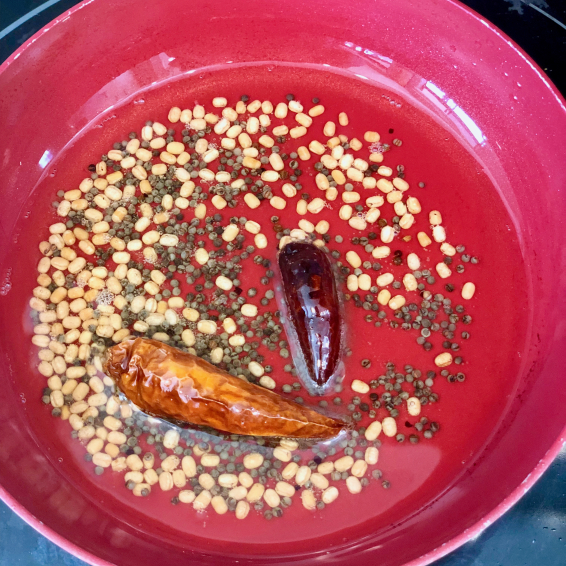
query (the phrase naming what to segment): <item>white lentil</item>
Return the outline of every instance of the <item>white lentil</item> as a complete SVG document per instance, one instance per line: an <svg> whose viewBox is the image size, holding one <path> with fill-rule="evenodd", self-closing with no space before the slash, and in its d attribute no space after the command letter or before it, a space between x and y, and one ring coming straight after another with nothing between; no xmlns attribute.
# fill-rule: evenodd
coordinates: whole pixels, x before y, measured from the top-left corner
<svg viewBox="0 0 566 566"><path fill-rule="evenodd" d="M276 447L273 452L273 457L281 461L285 462L289 462L291 459L292 455L290 451L281 447Z"/></svg>
<svg viewBox="0 0 566 566"><path fill-rule="evenodd" d="M350 205L346 204L340 208L339 213L339 218L347 221L351 218L353 213L353 209Z"/></svg>
<svg viewBox="0 0 566 566"><path fill-rule="evenodd" d="M193 501L193 508L198 511L206 509L211 502L212 498L211 494L208 490L204 489Z"/></svg>
<svg viewBox="0 0 566 566"><path fill-rule="evenodd" d="M408 273L404 275L403 279L403 283L407 291L412 291L417 290L418 286L418 283L416 279L413 274L409 273Z"/></svg>
<svg viewBox="0 0 566 566"><path fill-rule="evenodd" d="M410 213L406 213L400 218L399 223L400 227L404 229L408 229L414 224L415 220L414 216Z"/></svg>
<svg viewBox="0 0 566 566"><path fill-rule="evenodd" d="M281 119L286 117L288 112L288 108L286 104L284 103L280 103L275 107L274 114L277 118L281 118Z"/></svg>
<svg viewBox="0 0 566 566"><path fill-rule="evenodd" d="M397 310L404 306L406 302L406 298L401 295L398 295L394 296L389 300L388 305L392 310Z"/></svg>
<svg viewBox="0 0 566 566"><path fill-rule="evenodd" d="M310 480L314 487L323 490L327 489L329 485L329 482L327 478L322 474L317 472L318 473L313 473L310 478Z"/></svg>
<svg viewBox="0 0 566 566"><path fill-rule="evenodd" d="M213 205L216 209L221 210L223 209L227 206L227 202L222 196L218 195L214 195L211 200L211 201Z"/></svg>
<svg viewBox="0 0 566 566"><path fill-rule="evenodd" d="M182 113L180 108L176 107L172 107L169 112L168 115L168 120L172 123L176 123L180 120L181 116ZM134 140L129 140L132 141L136 141Z"/></svg>
<svg viewBox="0 0 566 566"><path fill-rule="evenodd" d="M471 282L466 282L463 287L461 295L463 299L469 300L470 299L474 296L476 287L475 288L475 284Z"/></svg>
<svg viewBox="0 0 566 566"><path fill-rule="evenodd" d="M279 154L277 153L272 153L269 157L269 161L271 165L275 171L280 171L284 169L284 164L283 160Z"/></svg>
<svg viewBox="0 0 566 566"><path fill-rule="evenodd" d="M295 197L297 193L296 189L293 185L289 183L285 183L282 187L282 191L285 196L289 198Z"/></svg>
<svg viewBox="0 0 566 566"><path fill-rule="evenodd" d="M259 249L264 249L267 247L268 243L266 236L264 234L258 233L260 234L256 234L254 238L254 242L255 246Z"/></svg>
<svg viewBox="0 0 566 566"><path fill-rule="evenodd" d="M296 474L295 479L296 484L302 486L310 479L311 475L311 470L308 466L304 465L299 467Z"/></svg>
<svg viewBox="0 0 566 566"><path fill-rule="evenodd" d="M219 495L217 495L211 498L211 505L216 512L216 513L220 515L224 514L228 511L228 507L226 502L224 498Z"/></svg>
<svg viewBox="0 0 566 566"><path fill-rule="evenodd" d="M302 491L301 496L301 500L304 507L308 510L316 510L316 499L312 490L308 489Z"/></svg>
<svg viewBox="0 0 566 566"><path fill-rule="evenodd" d="M179 500L180 502L189 504L193 502L195 500L196 496L194 492L190 490L183 490L178 493Z"/></svg>
<svg viewBox="0 0 566 566"><path fill-rule="evenodd" d="M270 200L270 203L272 207L276 209L281 210L285 209L286 205L287 205L286 201L282 198L277 196L273 196Z"/></svg>
<svg viewBox="0 0 566 566"><path fill-rule="evenodd" d="M324 174L320 173L318 173L315 178L315 182L317 186L320 190L326 190L330 187L329 182L327 178Z"/></svg>
<svg viewBox="0 0 566 566"><path fill-rule="evenodd" d="M390 437L394 437L397 433L397 424L394 418L390 417L385 417L382 422L382 429L385 436Z"/></svg>
<svg viewBox="0 0 566 566"><path fill-rule="evenodd" d="M80 401L86 397L86 396L89 392L89 386L85 383L82 382L77 385L72 394L72 397L74 401ZM71 369L77 369L75 368L68 368ZM84 371L84 368L80 368L83 369Z"/></svg>
<svg viewBox="0 0 566 566"><path fill-rule="evenodd" d="M372 252L372 257L376 258L377 259L381 259L385 258L389 256L391 252L390 248L387 246L377 246Z"/></svg>
<svg viewBox="0 0 566 566"><path fill-rule="evenodd" d="M371 277L367 274L361 274L358 278L358 285L359 289L366 291L368 291L371 287Z"/></svg>
<svg viewBox="0 0 566 566"><path fill-rule="evenodd" d="M261 180L265 182L271 183L275 182L280 179L279 178L279 174L277 171L267 170L261 174Z"/></svg>
<svg viewBox="0 0 566 566"><path fill-rule="evenodd" d="M117 431L110 431L107 437L107 441L113 444L120 445L125 444L127 440L127 438L125 434L121 432Z"/></svg>
<svg viewBox="0 0 566 566"><path fill-rule="evenodd" d="M131 255L127 252L116 252L112 255L112 259L115 263L120 264L127 264L130 260Z"/></svg>
<svg viewBox="0 0 566 566"><path fill-rule="evenodd" d="M378 276L376 280L376 284L381 287L384 287L391 284L394 280L394 275L391 273L385 273L379 276Z"/></svg>
<svg viewBox="0 0 566 566"><path fill-rule="evenodd" d="M362 486L360 480L355 476L349 476L346 480L346 485L349 492L353 494L357 494L361 492L362 490Z"/></svg>
<svg viewBox="0 0 566 566"><path fill-rule="evenodd" d="M239 228L234 224L229 224L224 230L222 234L222 239L227 242L232 242L236 237L239 233Z"/></svg>
<svg viewBox="0 0 566 566"><path fill-rule="evenodd" d="M292 100L288 102L288 108L293 112L297 113L301 113L303 110L303 106L299 101L295 100Z"/></svg>
<svg viewBox="0 0 566 566"><path fill-rule="evenodd" d="M435 225L437 226L434 226L432 231L433 239L437 242L441 243L445 241L446 239L446 232L443 226L439 225Z"/></svg>
<svg viewBox="0 0 566 566"><path fill-rule="evenodd" d="M351 227L356 230L365 230L367 226L367 223L365 219L359 216L354 216L350 218L348 222Z"/></svg>
<svg viewBox="0 0 566 566"><path fill-rule="evenodd" d="M388 180L384 178L380 178L376 183L376 187L381 191L386 194L387 194L391 193L394 189L393 184Z"/></svg>
<svg viewBox="0 0 566 566"><path fill-rule="evenodd" d="M255 469L260 467L263 463L264 459L262 455L258 453L250 453L245 456L243 460L243 464L246 469Z"/></svg>
<svg viewBox="0 0 566 566"><path fill-rule="evenodd" d="M242 500L246 497L247 493L247 489L246 488L242 486L232 488L229 492L228 497L229 497L237 501L241 501Z"/></svg>
<svg viewBox="0 0 566 566"><path fill-rule="evenodd" d="M343 112L340 112L338 118L339 124L342 126L346 126L349 124L349 120L347 114Z"/></svg>
<svg viewBox="0 0 566 566"><path fill-rule="evenodd" d="M215 334L217 330L217 326L215 322L210 320L201 320L197 323L197 327L198 331L204 334L209 334L207 335Z"/></svg>
<svg viewBox="0 0 566 566"><path fill-rule="evenodd" d="M285 438L280 441L280 446L291 451L297 450L299 446L299 444L296 440L290 439L285 439Z"/></svg>
<svg viewBox="0 0 566 566"><path fill-rule="evenodd" d="M364 457L365 462L369 465L373 465L377 464L379 456L379 452L377 448L372 446L368 446L370 447L367 447L365 452Z"/></svg>
<svg viewBox="0 0 566 566"><path fill-rule="evenodd" d="M277 507L280 505L280 498L276 491L270 488L265 490L263 497L264 501L272 508Z"/></svg>
<svg viewBox="0 0 566 566"><path fill-rule="evenodd" d="M379 436L382 430L382 426L381 422L377 421L373 421L366 429L364 435L367 441L371 441L376 440Z"/></svg>
<svg viewBox="0 0 566 566"><path fill-rule="evenodd" d="M212 104L214 107L221 108L225 107L227 104L227 99L223 97L216 97L212 100Z"/></svg>
<svg viewBox="0 0 566 566"><path fill-rule="evenodd" d="M88 402L89 406L98 407L105 405L108 399L107 395L104 393L97 393L92 395L88 398Z"/></svg>
<svg viewBox="0 0 566 566"><path fill-rule="evenodd" d="M453 359L452 355L448 352L444 352L436 356L434 361L436 366L441 367L446 367L452 364L453 360Z"/></svg>
<svg viewBox="0 0 566 566"><path fill-rule="evenodd" d="M249 208L254 209L258 207L259 207L260 203L259 199L252 193L246 193L244 196L244 200L248 206Z"/></svg>
<svg viewBox="0 0 566 566"><path fill-rule="evenodd" d="M174 485L173 478L171 472L163 471L159 476L158 482L160 487L163 491L168 491L173 489Z"/></svg>
<svg viewBox="0 0 566 566"><path fill-rule="evenodd" d="M301 138L307 134L307 129L303 126L298 126L295 128L291 128L291 130L289 130L289 135L294 139Z"/></svg>
<svg viewBox="0 0 566 566"><path fill-rule="evenodd" d="M417 416L420 414L421 410L421 404L420 400L416 397L411 397L407 399L407 407L408 413L412 416Z"/></svg>
<svg viewBox="0 0 566 566"><path fill-rule="evenodd" d="M262 135L257 141L264 147L271 148L275 145L275 141L272 137L267 135Z"/></svg>
<svg viewBox="0 0 566 566"><path fill-rule="evenodd" d="M433 242L425 232L420 232L417 234L417 238L419 242L422 247L427 247Z"/></svg>
<svg viewBox="0 0 566 566"><path fill-rule="evenodd" d="M293 497L295 494L295 490L294 486L287 482L283 481L279 481L275 486L275 490L278 495L282 497Z"/></svg>
<svg viewBox="0 0 566 566"><path fill-rule="evenodd" d="M360 267L362 263L360 256L356 252L351 250L347 252L345 257L347 262L355 269Z"/></svg>
<svg viewBox="0 0 566 566"><path fill-rule="evenodd" d="M356 379L352 381L351 385L351 389L355 392L362 394L368 393L370 389L369 385L361 380Z"/></svg>
<svg viewBox="0 0 566 566"><path fill-rule="evenodd" d="M336 125L333 121L329 121L325 123L323 130L323 134L328 137L331 137L335 135L336 129Z"/></svg>
<svg viewBox="0 0 566 566"><path fill-rule="evenodd" d="M367 462L364 460L359 460L355 461L351 469L351 471L352 475L358 478L360 478L364 476L367 470L368 466Z"/></svg>
<svg viewBox="0 0 566 566"><path fill-rule="evenodd" d="M210 490L215 484L216 483L214 479L211 475L207 473L204 473L199 475L198 479L199 485L205 489L206 490Z"/></svg>
<svg viewBox="0 0 566 566"><path fill-rule="evenodd" d="M244 500L238 501L236 506L235 515L237 519L245 519L249 513L250 507L248 502Z"/></svg>
<svg viewBox="0 0 566 566"><path fill-rule="evenodd" d="M318 473L325 474L331 474L334 470L334 462L328 461L324 462L322 462L317 468Z"/></svg>
<svg viewBox="0 0 566 566"><path fill-rule="evenodd" d="M105 427L113 431L115 431L119 430L122 426L122 422L118 419L117 418L110 415L109 414L106 418L105 416L103 423Z"/></svg>
<svg viewBox="0 0 566 566"><path fill-rule="evenodd" d="M362 186L366 189L372 189L376 188L377 184L377 180L373 177L364 176L363 180L362 181Z"/></svg>
<svg viewBox="0 0 566 566"><path fill-rule="evenodd" d="M218 480L218 484L223 487L232 488L236 486L238 482L238 477L234 474L227 473L219 474Z"/></svg>
<svg viewBox="0 0 566 566"><path fill-rule="evenodd" d="M298 123L303 126L307 128L311 126L313 121L311 117L306 114L302 113L304 112L300 112L296 114L295 118Z"/></svg>
<svg viewBox="0 0 566 566"><path fill-rule="evenodd" d="M183 471L188 478L194 477L197 473L196 468L196 462L192 456L184 456L181 462L181 466Z"/></svg>
<svg viewBox="0 0 566 566"><path fill-rule="evenodd" d="M331 503L336 500L339 494L338 490L335 486L331 486L324 490L322 494L321 498L324 503L327 504Z"/></svg>
<svg viewBox="0 0 566 566"><path fill-rule="evenodd" d="M110 455L100 452L93 454L92 461L94 465L106 468L110 466L112 462L112 458Z"/></svg>
<svg viewBox="0 0 566 566"><path fill-rule="evenodd" d="M194 210L194 214L196 218L203 219L206 217L207 210L206 209L206 205L203 203L199 203L195 209Z"/></svg>
<svg viewBox="0 0 566 566"><path fill-rule="evenodd" d="M440 212L436 210L434 210L429 213L429 223L433 226L440 225L442 222L442 216Z"/></svg>
<svg viewBox="0 0 566 566"><path fill-rule="evenodd" d="M217 347L212 350L211 349L210 355L211 363L216 364L217 364L221 363L224 355L224 351L221 347Z"/></svg>
<svg viewBox="0 0 566 566"><path fill-rule="evenodd" d="M254 483L252 487L249 490L246 499L248 502L253 503L260 500L264 494L265 488L262 484L258 483Z"/></svg>
<svg viewBox="0 0 566 566"><path fill-rule="evenodd" d="M174 449L178 444L180 439L180 435L178 431L173 429L169 429L165 434L163 440L163 444L166 448L170 449Z"/></svg>
<svg viewBox="0 0 566 566"><path fill-rule="evenodd" d="M443 262L440 262L436 264L435 268L439 276L443 279L447 278L451 276L452 272L448 266Z"/></svg>
<svg viewBox="0 0 566 566"><path fill-rule="evenodd" d="M322 155L326 150L326 148L320 142L316 140L312 140L309 144L309 150L318 155Z"/></svg>
<svg viewBox="0 0 566 566"><path fill-rule="evenodd" d="M89 454L95 454L101 451L104 445L104 441L100 438L96 437L97 438L94 438L87 444L86 449Z"/></svg>
<svg viewBox="0 0 566 566"><path fill-rule="evenodd" d="M197 263L201 265L205 265L209 260L209 254L207 250L203 248L198 248L195 253L195 259Z"/></svg>
<svg viewBox="0 0 566 566"><path fill-rule="evenodd" d="M276 385L276 382L270 377L266 375L265 375L260 378L259 383L259 384L267 389L271 390L275 389Z"/></svg>
<svg viewBox="0 0 566 566"><path fill-rule="evenodd" d="M415 253L410 253L407 257L407 264L409 268L410 269L414 271L418 270L420 268L421 262L420 264L420 260L418 257Z"/></svg>
<svg viewBox="0 0 566 566"><path fill-rule="evenodd" d="M347 177L353 181L360 183L364 180L364 175L360 170L355 168L356 167L350 167L346 172L346 177Z"/></svg>
<svg viewBox="0 0 566 566"><path fill-rule="evenodd" d="M301 199L297 201L296 210L297 214L301 215L305 215L306 214L308 209L308 205L306 201L302 199ZM323 199L320 199L323 204L324 207L324 201L321 200Z"/></svg>
<svg viewBox="0 0 566 566"><path fill-rule="evenodd" d="M380 234L380 238L383 243L390 243L394 240L395 232L392 226L384 226L381 230Z"/></svg>
<svg viewBox="0 0 566 566"><path fill-rule="evenodd" d="M253 479L249 473L245 472L241 472L238 476L239 483L247 489L251 487L253 484Z"/></svg>
<svg viewBox="0 0 566 566"><path fill-rule="evenodd" d="M136 454L132 454L126 457L126 463L129 469L133 471L139 471L143 469L144 468L143 463L140 457Z"/></svg>
<svg viewBox="0 0 566 566"><path fill-rule="evenodd" d="M407 208L409 212L413 214L417 214L421 212L422 209L420 203L418 199L414 197L408 197L407 200Z"/></svg>
<svg viewBox="0 0 566 566"><path fill-rule="evenodd" d="M343 456L334 462L334 466L336 471L343 472L349 470L352 466L354 462L353 458L350 456Z"/></svg>
<svg viewBox="0 0 566 566"><path fill-rule="evenodd" d="M251 374L256 377L260 377L264 374L265 370L264 370L262 365L252 360L248 365L248 369L249 369Z"/></svg>
<svg viewBox="0 0 566 566"><path fill-rule="evenodd" d="M315 198L309 202L306 207L308 211L314 214L317 214L322 211L325 206L325 202L320 198Z"/></svg>
<svg viewBox="0 0 566 566"><path fill-rule="evenodd" d="M441 252L445 255L451 257L455 255L456 253L456 249L450 244L446 242L443 242L440 247Z"/></svg>
<svg viewBox="0 0 566 566"><path fill-rule="evenodd" d="M232 289L233 285L232 281L228 278L224 276L221 275L216 278L215 282L218 287L223 290L228 291Z"/></svg>
<svg viewBox="0 0 566 566"><path fill-rule="evenodd" d="M409 189L409 184L405 180L400 177L395 177L392 182L394 187L398 189L399 191L404 192Z"/></svg>
<svg viewBox="0 0 566 566"><path fill-rule="evenodd" d="M335 182L339 185L344 185L346 182L346 177L340 170L336 169L332 171L331 175Z"/></svg>
<svg viewBox="0 0 566 566"><path fill-rule="evenodd" d="M351 154L344 154L340 160L339 163L340 168L344 170L349 170L353 164L355 157Z"/></svg>

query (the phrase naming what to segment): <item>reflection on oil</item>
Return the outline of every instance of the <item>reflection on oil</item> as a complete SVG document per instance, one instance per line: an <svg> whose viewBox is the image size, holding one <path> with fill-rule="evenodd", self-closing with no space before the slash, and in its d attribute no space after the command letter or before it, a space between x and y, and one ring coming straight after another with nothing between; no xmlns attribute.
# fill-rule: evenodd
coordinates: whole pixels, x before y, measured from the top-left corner
<svg viewBox="0 0 566 566"><path fill-rule="evenodd" d="M383 74L391 78L399 85L406 88L423 103L433 106L442 111L446 118L453 123L465 139L468 144L473 147L478 144L483 145L487 142L482 131L466 111L462 108L440 88L430 81L397 64L391 59L372 50L363 48L355 45L351 42L344 42L346 47L366 56L372 63L377 64L384 69ZM365 80L371 79L364 74L355 71L354 75ZM436 98L430 96L430 92L434 94Z"/></svg>
<svg viewBox="0 0 566 566"><path fill-rule="evenodd" d="M48 165L53 158L53 155L50 150L45 150L45 151L39 161L39 166L43 169Z"/></svg>
<svg viewBox="0 0 566 566"><path fill-rule="evenodd" d="M89 127L93 122L100 121L101 115L128 101L133 97L137 97L141 91L158 85L165 80L196 72L193 70L185 73L180 65L172 63L177 59L162 52L129 69L115 78L90 97L88 101L71 117L70 123L77 133Z"/></svg>

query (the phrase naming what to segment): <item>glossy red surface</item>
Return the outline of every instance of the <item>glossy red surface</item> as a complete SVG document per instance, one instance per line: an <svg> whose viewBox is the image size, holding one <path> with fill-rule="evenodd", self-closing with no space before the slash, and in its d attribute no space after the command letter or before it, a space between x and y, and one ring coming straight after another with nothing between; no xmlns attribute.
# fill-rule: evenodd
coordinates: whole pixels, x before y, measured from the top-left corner
<svg viewBox="0 0 566 566"><path fill-rule="evenodd" d="M332 0L320 4L240 2L236 4L96 0L84 3L37 34L0 68L0 131L3 140L0 161L0 322L1 326L0 481L2 497L29 522L59 544L93 564L141 565L181 560L199 563L313 563L355 564L362 559L388 566L428 563L477 534L521 496L540 475L566 440L564 409L566 389L564 245L566 126L564 101L532 61L499 32L460 5L446 1L355 4ZM392 125L405 143L399 156L428 183L427 202L443 202L443 210L461 215L452 228L454 236L480 255L484 265L478 276L477 338L468 360L474 377L458 388L444 391L435 413L450 425L429 445L383 447L383 470L396 479L393 490L373 492L362 500L338 499L333 510L306 522L300 508L291 508L292 521L224 523L220 517L209 517L204 527L188 509L175 509L154 499L133 501L117 477L106 475L100 482L82 462L82 448L68 441L69 429L51 418L36 399L43 380L32 367L36 349L30 347L31 322L26 312L37 256L37 226L45 226L45 209L57 190L72 187L84 176L83 165L150 115L160 117L181 97L195 98L245 90L257 95L282 97L287 91L321 95L341 109L351 103L358 129L365 126L371 109L381 131ZM400 358L409 342L388 340L386 353L378 354L379 362ZM73 154L62 151L75 138ZM499 324L489 324L495 312Z"/></svg>
<svg viewBox="0 0 566 566"><path fill-rule="evenodd" d="M159 341L139 338L120 343L109 350L104 372L114 379L121 391L137 406L152 415L210 427L229 433L268 437L321 438L333 438L343 429L343 423L327 418L297 403L290 402L274 392L232 376L198 357L166 345Z"/></svg>
<svg viewBox="0 0 566 566"><path fill-rule="evenodd" d="M277 260L281 285L281 297L278 302L285 321L285 330L292 348L293 359L299 376L308 391L315 395L329 390L338 374L343 378L343 367L341 363L343 329L341 324L342 316L335 275L329 255L314 245L303 242L290 242L279 252Z"/></svg>

